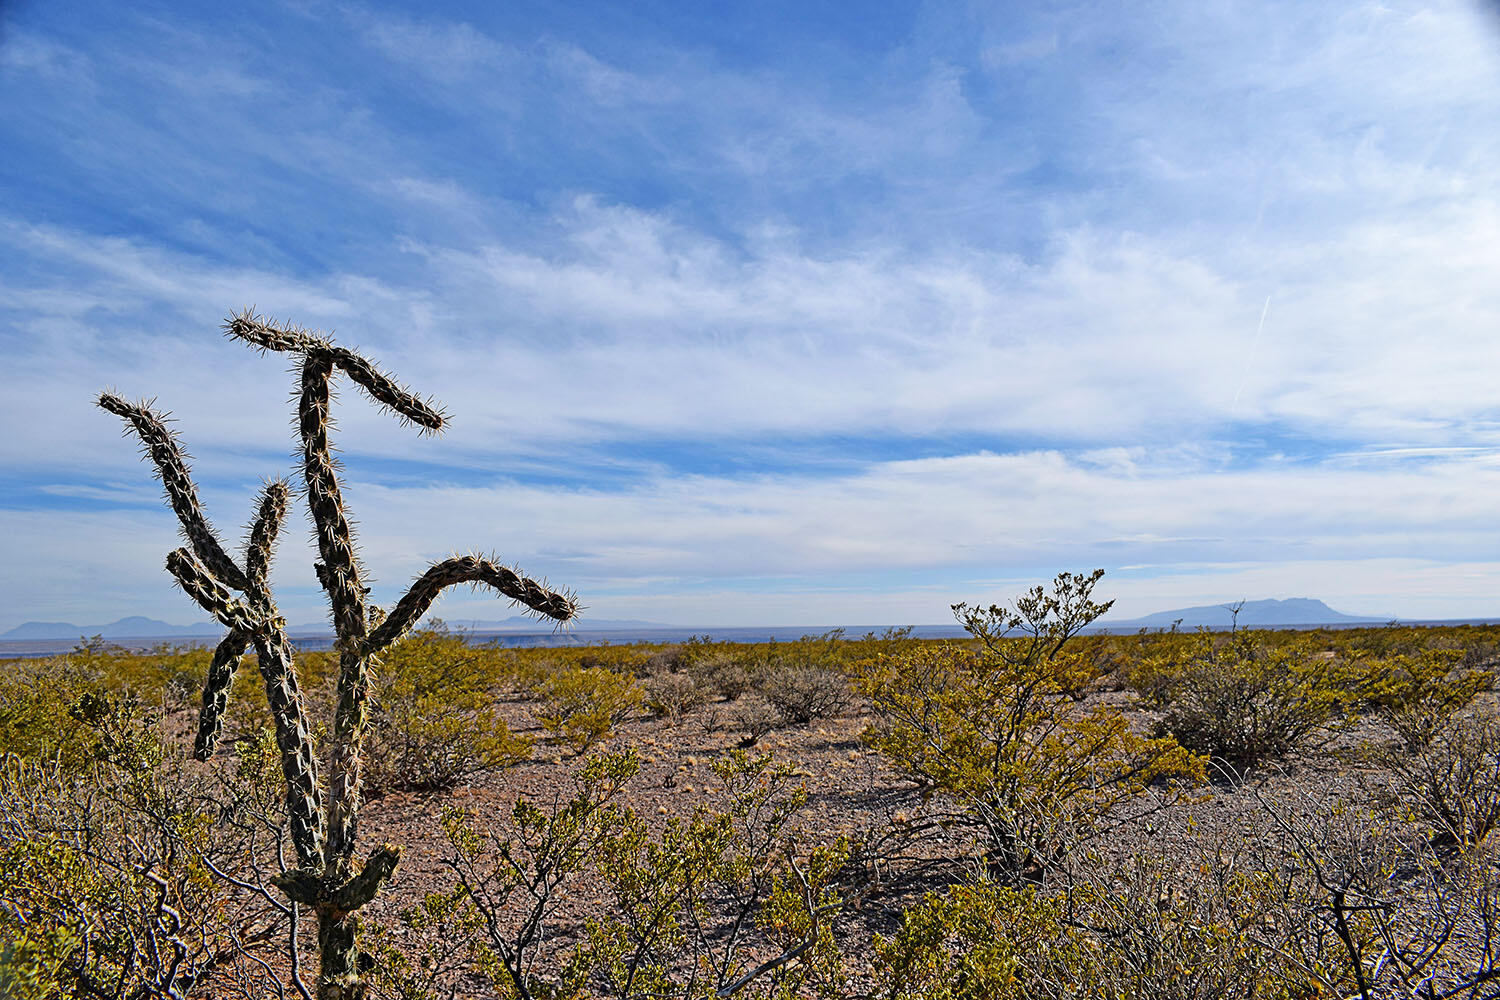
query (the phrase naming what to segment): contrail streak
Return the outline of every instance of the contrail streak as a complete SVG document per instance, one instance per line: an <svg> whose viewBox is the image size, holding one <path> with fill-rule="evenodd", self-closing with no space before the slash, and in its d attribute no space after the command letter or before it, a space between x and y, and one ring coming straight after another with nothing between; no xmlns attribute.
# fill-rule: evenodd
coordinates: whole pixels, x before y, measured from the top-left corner
<svg viewBox="0 0 1500 1000"><path fill-rule="evenodd" d="M1268 294L1266 298L1258 325L1250 347L1249 356L1246 361L1241 380L1232 400L1232 412L1236 409L1250 371L1251 366L1254 360L1258 342L1262 332L1272 296Z"/></svg>

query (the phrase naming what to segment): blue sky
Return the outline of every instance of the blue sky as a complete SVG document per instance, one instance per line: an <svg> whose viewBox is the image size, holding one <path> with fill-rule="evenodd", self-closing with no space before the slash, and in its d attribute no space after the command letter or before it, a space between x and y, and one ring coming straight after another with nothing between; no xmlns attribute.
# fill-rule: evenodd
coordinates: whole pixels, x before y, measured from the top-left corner
<svg viewBox="0 0 1500 1000"><path fill-rule="evenodd" d="M286 364L220 338L222 318L242 307L334 333L448 406L455 423L442 438L421 438L346 391L337 436L376 598L390 602L431 559L478 548L578 591L593 616L710 625L943 622L952 601L997 601L1059 571L1101 568L1122 615L1243 598L1314 596L1351 613L1429 617L1500 614L1500 14L1476 3L678 4L64 4L21 1L0 7L0 422L0 630L27 620L198 619L161 568L176 532L148 470L92 398L104 386L173 411L213 518L237 539L261 478L294 471ZM274 578L292 621L321 618L305 526L286 538ZM439 605L450 618L504 618L505 607L465 590Z"/></svg>

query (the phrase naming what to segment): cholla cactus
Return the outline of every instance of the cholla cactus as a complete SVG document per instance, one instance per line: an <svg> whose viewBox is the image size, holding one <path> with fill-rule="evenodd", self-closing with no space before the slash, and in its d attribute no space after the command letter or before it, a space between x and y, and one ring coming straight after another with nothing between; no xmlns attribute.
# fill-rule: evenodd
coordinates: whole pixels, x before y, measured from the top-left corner
<svg viewBox="0 0 1500 1000"><path fill-rule="evenodd" d="M345 1000L363 995L356 938L358 910L372 899L397 866L400 849L384 844L356 869L354 861L370 674L379 653L411 629L445 588L462 583L485 584L540 615L565 623L577 614L577 601L476 554L439 561L423 574L387 615L369 605L328 438L331 382L341 370L378 402L430 434L447 424L443 411L396 384L366 359L306 330L273 326L246 312L227 320L226 334L260 348L298 356L301 372L298 417L305 485L321 559L314 567L330 601L340 663L326 806L284 621L274 604L267 580L273 546L287 510L289 490L285 481L273 480L263 489L249 534L242 568L230 557L202 511L181 447L150 403L132 404L109 392L99 396L99 406L128 420L155 465L188 544L168 554L167 569L186 593L229 629L212 656L194 753L206 760L215 750L235 669L245 651L253 646L265 683L287 786L287 809L299 867L276 880L291 900L314 908L318 914L321 957L319 1000Z"/></svg>

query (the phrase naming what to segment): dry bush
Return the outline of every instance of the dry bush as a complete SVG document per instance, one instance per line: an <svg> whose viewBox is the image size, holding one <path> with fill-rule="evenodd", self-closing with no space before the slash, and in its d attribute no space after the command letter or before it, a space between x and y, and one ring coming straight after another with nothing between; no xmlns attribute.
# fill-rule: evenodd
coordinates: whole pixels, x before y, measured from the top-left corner
<svg viewBox="0 0 1500 1000"><path fill-rule="evenodd" d="M840 904L830 882L843 860L841 843L799 852L789 823L807 796L786 767L774 765L769 758L735 753L713 764L726 793L718 806L700 804L688 819L673 819L654 829L623 804L623 791L639 767L632 754L603 755L591 759L576 772L572 792L549 803L518 802L507 818L448 810L443 819L451 850L445 862L458 884L402 917L409 927L431 931L425 960L414 961L392 948L381 955L375 983L388 996L417 997L453 990L466 974L478 974L492 996L567 999L601 995L634 999L731 997L755 983L772 996L842 995L842 963L829 925ZM558 911L585 888L608 899L582 926L569 926Z"/></svg>
<svg viewBox="0 0 1500 1000"><path fill-rule="evenodd" d="M1382 755L1392 775L1390 792L1417 817L1431 826L1436 840L1471 847L1483 841L1500 821L1500 722L1491 711L1480 710L1453 715L1435 738L1425 739Z"/></svg>
<svg viewBox="0 0 1500 1000"><path fill-rule="evenodd" d="M708 702L708 697L699 687L691 675L684 673L662 672L649 675L642 683L646 705L653 715L666 719L675 724L685 715Z"/></svg>
<svg viewBox="0 0 1500 1000"><path fill-rule="evenodd" d="M684 672L691 676L700 690L726 701L734 701L755 687L757 675L756 664L752 655L744 650L710 647L685 654Z"/></svg>
<svg viewBox="0 0 1500 1000"><path fill-rule="evenodd" d="M764 676L759 692L777 713L782 725L802 725L816 720L836 717L847 711L854 700L847 676L839 668L818 664L772 662Z"/></svg>
<svg viewBox="0 0 1500 1000"><path fill-rule="evenodd" d="M1500 869L1483 850L1439 850L1426 838L1413 837L1405 810L1370 811L1336 799L1326 793L1304 789L1269 796L1256 792L1269 827L1254 843L1261 845L1259 865L1282 883L1279 906L1257 924L1256 944L1277 954L1319 987L1318 996L1493 998L1492 983L1500 974Z"/></svg>
<svg viewBox="0 0 1500 1000"><path fill-rule="evenodd" d="M783 720L780 713L761 695L747 695L733 707L730 717L730 724L736 730L743 733L742 744L748 746L754 745L764 736L778 728Z"/></svg>

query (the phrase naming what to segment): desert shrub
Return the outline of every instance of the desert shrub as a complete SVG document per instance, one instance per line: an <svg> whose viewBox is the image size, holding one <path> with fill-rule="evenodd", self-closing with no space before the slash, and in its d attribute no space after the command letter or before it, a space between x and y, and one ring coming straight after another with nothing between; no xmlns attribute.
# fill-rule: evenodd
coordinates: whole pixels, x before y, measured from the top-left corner
<svg viewBox="0 0 1500 1000"><path fill-rule="evenodd" d="M742 698L731 708L728 722L733 729L742 733L742 745L747 746L754 745L764 736L778 728L782 723L782 715L760 694L752 694Z"/></svg>
<svg viewBox="0 0 1500 1000"><path fill-rule="evenodd" d="M0 755L27 760L56 760L65 771L76 773L95 760L99 752L97 732L70 716L70 708L85 696L104 698L107 690L97 672L62 656L43 660L21 660L8 663L0 676Z"/></svg>
<svg viewBox="0 0 1500 1000"><path fill-rule="evenodd" d="M1206 632L1184 637L1136 672L1137 690L1148 703L1166 707L1159 731L1173 735L1185 747L1235 765L1249 765L1303 749L1352 707L1351 675L1340 659L1321 655L1305 637L1275 643L1245 629L1221 637Z"/></svg>
<svg viewBox="0 0 1500 1000"><path fill-rule="evenodd" d="M241 813L244 801L173 754L134 705L88 694L72 706L74 721L94 732L94 756L82 766L66 766L59 760L0 755L0 941L0 994L9 997L111 996L188 996L203 988L209 977L267 948L280 917L264 892L236 892L217 872L253 877L254 847L221 819Z"/></svg>
<svg viewBox="0 0 1500 1000"><path fill-rule="evenodd" d="M599 871L613 898L613 911L591 929L586 953L594 966L607 971L611 994L622 996L690 995L736 989L754 977L742 954L757 929L763 942L788 955L801 944L795 965L766 969L772 994L797 995L835 990L842 979L842 964L831 933L831 920L821 919L840 905L830 882L848 852L842 841L816 849L799 865L789 822L806 800L806 790L792 778L792 767L774 764L769 756L737 752L715 761L711 767L724 786L723 806L697 805L688 819L670 819L658 834L636 817L630 816L620 834L601 849Z"/></svg>
<svg viewBox="0 0 1500 1000"><path fill-rule="evenodd" d="M580 754L607 737L615 726L639 710L644 694L632 677L599 668L567 667L546 677L537 690L542 703L537 714L538 720L555 741L568 743Z"/></svg>
<svg viewBox="0 0 1500 1000"><path fill-rule="evenodd" d="M841 670L824 665L789 664L782 666L773 665L764 678L761 694L777 713L782 724L805 724L817 719L836 717L850 708L853 697L848 678Z"/></svg>
<svg viewBox="0 0 1500 1000"><path fill-rule="evenodd" d="M1488 711L1473 711L1451 716L1437 737L1409 744L1383 756L1392 776L1391 793L1413 814L1431 826L1437 839L1472 847L1482 841L1500 822L1500 720Z"/></svg>
<svg viewBox="0 0 1500 1000"><path fill-rule="evenodd" d="M646 705L653 715L676 722L689 712L707 702L708 697L699 687L691 675L677 672L662 672L649 675L642 683Z"/></svg>
<svg viewBox="0 0 1500 1000"><path fill-rule="evenodd" d="M1090 600L1099 572L1089 576L1060 574L1050 595L1037 586L1011 609L993 605L985 611L956 605L957 617L978 641L978 650L952 644L918 645L861 671L860 684L871 699L877 718L865 740L931 793L939 793L959 808L954 818L979 834L981 850L992 871L1007 877L1033 874L1120 819L1120 809L1164 779L1201 780L1205 763L1169 737L1150 739L1137 734L1119 712L1102 706L1087 711L1072 698L1080 666L1076 660L1058 656L1070 638L1110 607ZM1159 804L1177 799L1182 787L1168 780L1159 786Z"/></svg>
<svg viewBox="0 0 1500 1000"><path fill-rule="evenodd" d="M497 710L499 688L507 674L496 650L472 647L438 623L402 639L383 655L370 714L365 787L372 797L394 790L424 790L449 788L484 770L514 765L530 758L533 742L512 732Z"/></svg>
<svg viewBox="0 0 1500 1000"><path fill-rule="evenodd" d="M627 676L644 677L649 671L649 664L651 656L649 649L633 645L612 645L605 643L600 645L587 647L580 655L578 665L587 669L602 669Z"/></svg>
<svg viewBox="0 0 1500 1000"><path fill-rule="evenodd" d="M700 689L726 701L733 701L754 688L758 674L757 665L752 655L746 651L727 648L727 644L718 644L700 649L688 648L684 653L684 672L691 676Z"/></svg>
<svg viewBox="0 0 1500 1000"><path fill-rule="evenodd" d="M769 996L838 995L844 967L832 934L832 914L841 906L831 884L845 857L841 842L798 853L789 823L807 794L786 767L739 752L715 762L712 769L723 784L722 805L699 804L688 818L674 818L655 829L621 804L622 792L639 767L630 753L594 757L576 772L572 795L545 808L521 799L506 820L450 810L443 820L452 851L446 861L458 884L402 917L408 926L428 929L450 956L454 941L462 941L472 967L498 996L708 997L735 994L752 982L767 983ZM393 953L381 962L387 979L406 986L391 993L414 996L452 986L462 968L434 976ZM585 886L605 897L578 935L560 933L559 908ZM778 959L756 965L750 956L769 952Z"/></svg>
<svg viewBox="0 0 1500 1000"><path fill-rule="evenodd" d="M976 884L958 884L943 893L932 893L902 914L900 928L891 936L876 935L872 949L877 995L897 1000L963 1000L981 997L994 1000L1048 995L1042 984L1055 979L1060 970L1084 958L1082 937L1064 924L1064 912L1057 902L1040 897L1033 889L1016 889L982 881Z"/></svg>
<svg viewBox="0 0 1500 1000"><path fill-rule="evenodd" d="M1476 997L1488 995L1478 988L1500 976L1500 872L1483 850L1453 852L1411 835L1407 811L1370 810L1317 788L1290 786L1272 794L1255 791L1263 812L1262 832L1236 861L1274 889L1255 897L1260 906L1246 915L1252 942L1307 985L1295 995L1381 997L1407 996Z"/></svg>
<svg viewBox="0 0 1500 1000"><path fill-rule="evenodd" d="M1281 869L1283 856L1239 857L1224 853L1222 845L1182 844L1177 859L1139 853L1116 864L1096 858L1070 887L1065 901L1075 925L1087 928L1087 946L1080 958L1054 978L1050 992L1060 996L1151 997L1160 1000L1203 1000L1240 997L1291 998L1325 995L1328 985L1304 968L1306 938L1302 935L1315 905L1304 884L1293 884ZM1317 944L1311 958L1335 987L1347 979L1336 971L1341 955Z"/></svg>
<svg viewBox="0 0 1500 1000"><path fill-rule="evenodd" d="M848 652L844 647L842 630L835 630L820 636L806 636L793 643L773 643L759 666L757 689L777 713L782 725L802 725L817 719L837 716L849 708L853 697L845 667Z"/></svg>
<svg viewBox="0 0 1500 1000"><path fill-rule="evenodd" d="M1426 649L1414 655L1398 655L1372 663L1365 687L1368 702L1378 709L1388 723L1409 747L1425 746L1442 733L1455 713L1469 706L1481 691L1488 689L1494 683L1494 673L1490 668L1476 666L1463 649Z"/></svg>

